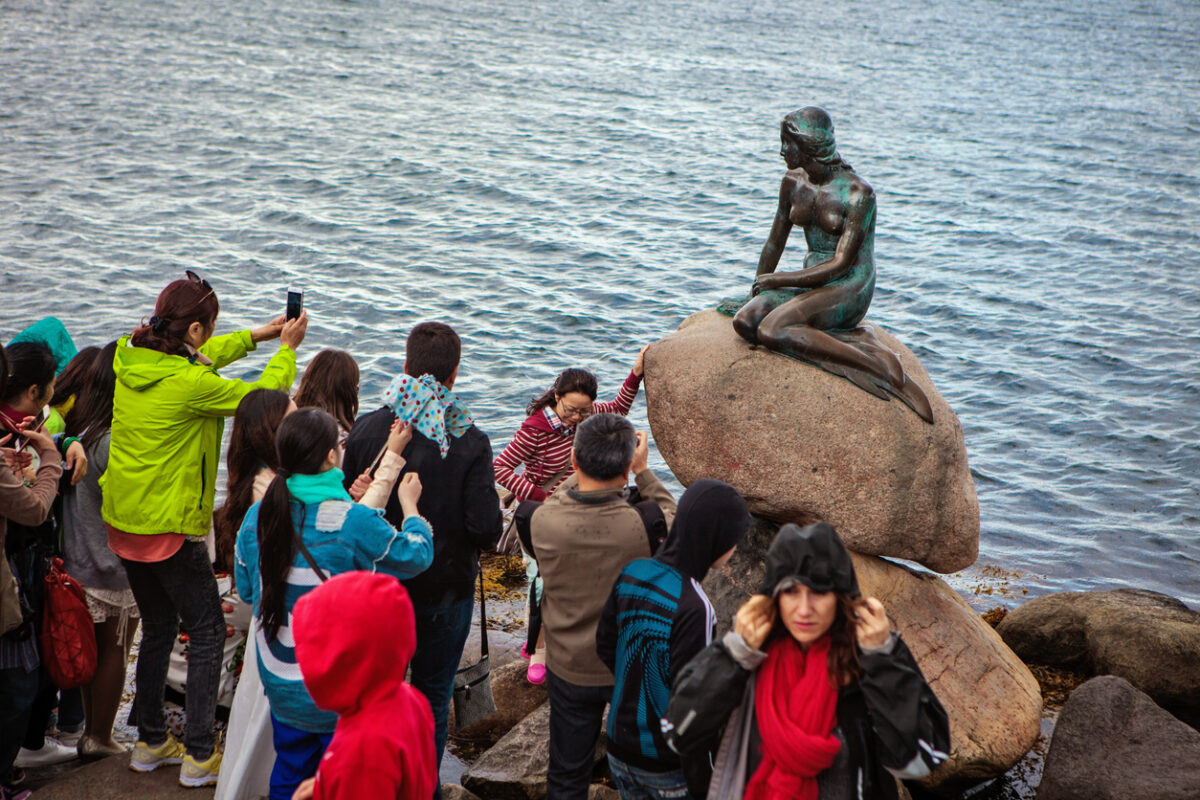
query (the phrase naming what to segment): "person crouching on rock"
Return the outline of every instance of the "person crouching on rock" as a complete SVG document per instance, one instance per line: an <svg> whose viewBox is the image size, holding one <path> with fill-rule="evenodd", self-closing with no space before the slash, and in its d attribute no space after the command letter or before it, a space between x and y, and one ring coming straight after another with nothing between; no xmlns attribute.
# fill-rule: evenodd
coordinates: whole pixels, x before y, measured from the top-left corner
<svg viewBox="0 0 1200 800"><path fill-rule="evenodd" d="M861 598L851 558L833 527L824 522L802 528L785 524L769 549L761 592L751 597L737 612L733 631L698 655L681 673L662 725L668 744L682 755L686 769L693 760L706 759L710 747L720 739L708 787L689 784L693 797L758 800L862 797L871 800L892 800L898 796L896 779L920 779L948 757L949 735L947 716L908 649L890 623L883 605L873 597Z"/></svg>
<svg viewBox="0 0 1200 800"><path fill-rule="evenodd" d="M336 730L314 777L299 786L292 800L359 800L363 798L395 798L399 800L429 800L433 795L437 779L432 710L426 697L402 679L417 645L413 606L404 587L392 577L358 571L337 575L299 599L292 615L296 657L307 689L317 706L339 714Z"/></svg>
<svg viewBox="0 0 1200 800"><path fill-rule="evenodd" d="M641 349L629 374L613 401L595 403L598 387L596 376L585 369L569 368L561 372L550 389L530 402L526 410L527 417L508 444L493 463L496 482L509 492L503 502L506 508L515 508L517 503L528 500L545 501L574 471L570 458L576 427L589 417L603 412L627 416L638 393L644 372L644 355L648 346ZM546 676L544 635L538 633L535 642L527 642L522 648L522 655L530 660L526 678L533 684L543 684ZM541 580L537 575L537 564L525 554L527 575L533 586L532 602L540 602L542 590Z"/></svg>
<svg viewBox="0 0 1200 800"><path fill-rule="evenodd" d="M607 728L608 758L613 779L624 800L648 797L685 798L688 791L678 755L670 750L663 738L660 720L666 710L671 687L684 666L711 642L716 630L716 614L701 585L708 571L726 564L750 527L751 518L744 499L733 487L716 480L702 479L692 484L681 497L669 535L653 558L634 560L622 570L602 612L596 635L596 653L616 676ZM707 770L700 779L707 782Z"/></svg>

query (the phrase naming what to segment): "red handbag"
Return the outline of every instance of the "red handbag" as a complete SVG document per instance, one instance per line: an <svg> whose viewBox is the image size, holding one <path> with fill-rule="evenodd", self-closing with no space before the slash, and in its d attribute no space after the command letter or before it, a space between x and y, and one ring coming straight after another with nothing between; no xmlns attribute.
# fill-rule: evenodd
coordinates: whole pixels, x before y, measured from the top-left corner
<svg viewBox="0 0 1200 800"><path fill-rule="evenodd" d="M40 638L40 650L42 661L54 684L61 689L75 688L89 683L93 678L97 665L97 647L93 622L81 585L64 571L62 558L54 558L45 579L43 623Z"/></svg>

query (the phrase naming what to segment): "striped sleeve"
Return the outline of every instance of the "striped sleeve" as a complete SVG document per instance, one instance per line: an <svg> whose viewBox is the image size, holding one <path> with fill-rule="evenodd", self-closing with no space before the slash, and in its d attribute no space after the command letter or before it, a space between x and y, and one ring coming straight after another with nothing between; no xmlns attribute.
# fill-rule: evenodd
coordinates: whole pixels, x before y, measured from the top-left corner
<svg viewBox="0 0 1200 800"><path fill-rule="evenodd" d="M493 462L493 468L496 480L500 485L512 492L521 501L530 499L542 501L549 495L522 475L518 475L514 469L525 463L527 472L530 464L535 460L541 445L535 432L523 425L517 431L513 439Z"/></svg>
<svg viewBox="0 0 1200 800"><path fill-rule="evenodd" d="M594 404L594 413L616 413L624 416L628 414L639 391L642 378L631 371L625 380L616 397L611 401Z"/></svg>

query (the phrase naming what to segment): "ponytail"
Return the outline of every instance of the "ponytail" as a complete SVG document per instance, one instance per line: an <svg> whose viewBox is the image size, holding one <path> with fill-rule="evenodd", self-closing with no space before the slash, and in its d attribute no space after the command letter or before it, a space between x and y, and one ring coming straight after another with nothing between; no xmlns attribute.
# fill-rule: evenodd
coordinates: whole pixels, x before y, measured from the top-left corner
<svg viewBox="0 0 1200 800"><path fill-rule="evenodd" d="M317 474L330 450L336 447L339 434L337 424L327 412L313 408L305 408L286 415L275 436L279 467L260 504L257 531L261 585L260 610L262 628L268 641L273 640L287 619L286 600L287 581L296 552L295 541L298 535L292 513L292 496L287 486L287 478L294 474Z"/></svg>
<svg viewBox="0 0 1200 800"><path fill-rule="evenodd" d="M584 394L594 401L597 395L597 380L594 374L584 369L578 368L568 368L560 374L551 388L541 396L533 398L526 409L526 415L532 415L549 406L554 406L563 395L575 392Z"/></svg>
<svg viewBox="0 0 1200 800"><path fill-rule="evenodd" d="M189 354L184 338L191 325L198 321L205 329L211 329L215 324L219 309L219 304L215 293L207 283L199 280L181 279L172 282L161 292L157 300L154 314L146 324L133 331L130 342L135 345L186 358Z"/></svg>

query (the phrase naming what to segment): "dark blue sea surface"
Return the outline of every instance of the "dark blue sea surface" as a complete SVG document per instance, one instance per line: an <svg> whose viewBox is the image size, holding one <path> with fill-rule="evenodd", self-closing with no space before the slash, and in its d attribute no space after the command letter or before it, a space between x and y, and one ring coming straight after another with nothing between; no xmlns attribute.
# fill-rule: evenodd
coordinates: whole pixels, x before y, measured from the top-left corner
<svg viewBox="0 0 1200 800"><path fill-rule="evenodd" d="M687 315L747 286L771 221L780 174L777 132L781 115L804 104L824 106L836 121L840 151L878 191L878 288L870 316L914 349L962 421L982 511L981 565L954 579L965 592L990 580L985 564L1014 571L1013 592L1142 586L1200 605L1200 10L1192 0L1149 2L746 2L441 2L0 0L0 339L47 313L61 316L81 345L107 342L149 316L157 290L188 267L202 272L220 292L223 331L267 319L282 311L286 286L303 285L312 321L302 358L325 346L349 349L362 365L364 408L371 408L402 363L403 336L416 321L447 319L465 336L460 389L498 449L518 426L525 402L566 365L588 365L614 393L641 344L667 335Z"/></svg>

